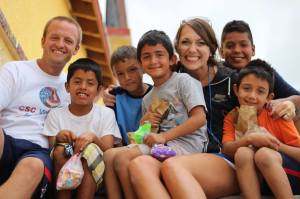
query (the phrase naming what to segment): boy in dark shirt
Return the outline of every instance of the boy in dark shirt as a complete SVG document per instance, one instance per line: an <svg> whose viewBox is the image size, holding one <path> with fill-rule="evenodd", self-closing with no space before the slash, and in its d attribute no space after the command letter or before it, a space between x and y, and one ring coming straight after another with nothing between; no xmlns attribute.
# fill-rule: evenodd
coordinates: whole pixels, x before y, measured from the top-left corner
<svg viewBox="0 0 300 199"><path fill-rule="evenodd" d="M224 27L222 32L221 41L221 46L220 51L222 56L225 60L224 65L234 69L239 70L243 68L250 62L252 57L255 55L255 46L253 40L251 29L247 23L241 20L234 20L227 23ZM295 108L300 110L300 93L290 85L275 71L275 81L274 90L275 100L272 100L269 104L269 106L272 110L272 114L273 118L277 118L282 117L287 120L293 119L296 113ZM294 122L299 132L300 126L300 121L296 118Z"/></svg>

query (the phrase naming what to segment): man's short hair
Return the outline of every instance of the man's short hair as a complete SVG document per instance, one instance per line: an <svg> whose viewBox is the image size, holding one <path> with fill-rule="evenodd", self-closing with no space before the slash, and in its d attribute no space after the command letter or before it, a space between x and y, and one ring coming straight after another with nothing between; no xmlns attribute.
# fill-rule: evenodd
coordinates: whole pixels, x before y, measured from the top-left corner
<svg viewBox="0 0 300 199"><path fill-rule="evenodd" d="M44 28L43 34L43 38L45 38L48 32L48 29L50 25L53 21L65 21L70 23L76 26L77 30L78 30L78 34L79 38L78 37L77 45L81 45L80 44L82 40L82 29L79 23L73 18L65 16L57 16L52 18L46 23L46 24Z"/></svg>

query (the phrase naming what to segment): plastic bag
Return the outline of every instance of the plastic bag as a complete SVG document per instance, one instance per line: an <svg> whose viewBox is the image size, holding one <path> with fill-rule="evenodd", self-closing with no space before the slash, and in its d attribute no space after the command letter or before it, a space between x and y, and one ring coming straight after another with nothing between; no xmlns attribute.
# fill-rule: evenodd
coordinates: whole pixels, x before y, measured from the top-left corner
<svg viewBox="0 0 300 199"><path fill-rule="evenodd" d="M161 121L163 121L167 116L169 111L170 104L167 100L161 99L160 99L156 96L155 95L152 99L151 104L151 108L152 112L159 113L161 116ZM159 133L159 127L152 127L151 129L151 133Z"/></svg>
<svg viewBox="0 0 300 199"><path fill-rule="evenodd" d="M84 171L82 166L81 157L83 155L79 154L74 154L64 165L61 169L58 175L56 186L56 189L59 190L71 190L75 189L80 185L84 175Z"/></svg>
<svg viewBox="0 0 300 199"><path fill-rule="evenodd" d="M144 124L139 127L137 131L130 133L128 133L128 138L129 136L130 143L141 144L143 143L143 140L146 135L150 133L151 127L151 125L147 120Z"/></svg>
<svg viewBox="0 0 300 199"><path fill-rule="evenodd" d="M171 148L171 147L161 144L153 144L155 145L151 148L151 152L150 152L152 156L160 161L164 161L166 159L170 157L172 157L176 155L176 151Z"/></svg>
<svg viewBox="0 0 300 199"><path fill-rule="evenodd" d="M257 111L256 107L252 106L245 105L241 105L239 109L237 110L238 114L236 119L235 132L235 139L238 140L246 134L246 132L251 131L252 131L257 128Z"/></svg>

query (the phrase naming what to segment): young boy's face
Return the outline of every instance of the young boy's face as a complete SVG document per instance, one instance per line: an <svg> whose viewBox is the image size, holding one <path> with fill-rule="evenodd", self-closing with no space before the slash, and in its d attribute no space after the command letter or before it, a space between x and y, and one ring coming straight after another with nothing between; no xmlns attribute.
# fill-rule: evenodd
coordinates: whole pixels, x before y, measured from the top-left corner
<svg viewBox="0 0 300 199"><path fill-rule="evenodd" d="M265 80L257 77L253 74L248 74L242 79L240 84L238 88L237 89L236 84L234 88L235 93L238 98L240 105L244 105L255 106L259 112L261 111L265 104L269 102L273 97L273 93L269 93L269 83Z"/></svg>
<svg viewBox="0 0 300 199"><path fill-rule="evenodd" d="M161 44L157 44L155 45L146 45L142 48L141 53L140 61L143 69L147 74L151 76L153 81L155 85L159 85L163 83L169 79L171 73L171 69L170 66L174 64L175 64L176 58L175 56L171 58L170 57L168 52L165 47Z"/></svg>
<svg viewBox="0 0 300 199"><path fill-rule="evenodd" d="M125 59L122 61L120 61L113 66L114 73L116 76L119 82L121 87L126 90L132 95L136 95L140 94L141 89L143 86L143 79L142 81L143 73L141 68L138 64L136 59Z"/></svg>
<svg viewBox="0 0 300 199"><path fill-rule="evenodd" d="M256 55L255 54L255 47L252 45L247 33L245 31L244 33L238 32L231 32L226 35L220 49L222 57L233 67L237 69L241 69L245 67L251 60L252 56Z"/></svg>
<svg viewBox="0 0 300 199"><path fill-rule="evenodd" d="M71 98L71 104L83 106L90 106L92 105L94 100L97 95L100 88L99 86L98 88L98 81L97 81L95 73L92 71L85 71L80 69L75 71L69 82L70 83L66 83L66 89L68 93L69 91Z"/></svg>

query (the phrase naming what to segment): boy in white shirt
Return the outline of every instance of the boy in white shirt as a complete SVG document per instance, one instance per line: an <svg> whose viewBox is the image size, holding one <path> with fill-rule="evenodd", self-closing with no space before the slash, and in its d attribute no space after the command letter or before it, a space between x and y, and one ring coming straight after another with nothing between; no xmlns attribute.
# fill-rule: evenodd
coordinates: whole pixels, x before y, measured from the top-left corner
<svg viewBox="0 0 300 199"><path fill-rule="evenodd" d="M49 143L50 147L55 147L53 151L54 171L54 175L56 180L59 171L64 164L69 159L70 155L68 149L73 148L74 153L84 152L82 161L84 170L84 177L81 184L77 189L77 198L93 198L97 188L97 185L101 182L104 169L104 165L102 159L102 152L113 147L115 138L121 139L119 130L116 121L114 113L110 108L94 106L94 101L96 97L101 89L101 74L100 67L93 61L87 58L83 58L76 61L70 65L68 70L67 81L65 85L67 92L70 93L71 102L67 107L57 108L50 111L45 122L43 134L49 137ZM71 198L71 191L66 190L64 191L57 191L57 198ZM87 150L93 153L92 157L87 156ZM93 161L97 161L95 167L91 169L95 162Z"/></svg>

